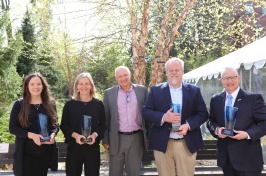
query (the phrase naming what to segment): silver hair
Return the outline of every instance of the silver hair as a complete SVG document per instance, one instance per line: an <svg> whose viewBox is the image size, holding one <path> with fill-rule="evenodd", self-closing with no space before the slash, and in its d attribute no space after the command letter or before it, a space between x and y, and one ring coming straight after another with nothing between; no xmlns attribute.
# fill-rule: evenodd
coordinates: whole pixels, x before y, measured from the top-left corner
<svg viewBox="0 0 266 176"><path fill-rule="evenodd" d="M221 77L223 77L224 72L227 72L225 71L230 70L236 73L237 77L238 76L238 72L237 69L236 69L232 67L226 67L222 69L220 73L221 73Z"/></svg>
<svg viewBox="0 0 266 176"><path fill-rule="evenodd" d="M180 63L183 70L184 70L184 61L182 59L176 57L170 58L165 64L165 69L167 72L169 64L174 61L177 62L179 62Z"/></svg>
<svg viewBox="0 0 266 176"><path fill-rule="evenodd" d="M117 75L117 71L122 68L126 70L128 70L126 71L130 74L131 73L128 67L124 66L118 66L115 70L115 77Z"/></svg>

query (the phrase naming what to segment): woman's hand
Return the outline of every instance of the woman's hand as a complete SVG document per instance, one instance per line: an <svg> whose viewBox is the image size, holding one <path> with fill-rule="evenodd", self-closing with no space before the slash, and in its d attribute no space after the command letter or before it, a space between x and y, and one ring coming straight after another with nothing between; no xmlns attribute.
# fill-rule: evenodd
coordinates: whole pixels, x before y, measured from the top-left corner
<svg viewBox="0 0 266 176"><path fill-rule="evenodd" d="M42 140L43 136L39 134L31 133L33 132L28 132L28 138L33 140L35 144L40 146L42 144L40 140L41 138Z"/></svg>
<svg viewBox="0 0 266 176"><path fill-rule="evenodd" d="M94 144L97 136L97 134L95 133L92 134L87 137L92 139L92 141L91 142L87 142L87 144L91 145Z"/></svg>
<svg viewBox="0 0 266 176"><path fill-rule="evenodd" d="M55 140L55 133L52 133L50 136L50 141L41 142L41 144L50 144L48 145L53 144L54 144Z"/></svg>
<svg viewBox="0 0 266 176"><path fill-rule="evenodd" d="M77 141L75 142L81 145L85 143L83 142L81 142L82 137L84 140L85 138L86 137L75 132L73 132L72 135L72 137Z"/></svg>

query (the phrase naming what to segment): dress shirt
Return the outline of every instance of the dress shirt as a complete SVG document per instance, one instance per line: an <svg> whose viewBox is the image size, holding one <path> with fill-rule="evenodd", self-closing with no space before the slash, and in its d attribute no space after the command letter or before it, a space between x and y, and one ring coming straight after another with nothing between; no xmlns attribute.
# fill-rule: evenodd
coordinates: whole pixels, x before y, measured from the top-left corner
<svg viewBox="0 0 266 176"><path fill-rule="evenodd" d="M240 87L239 87L232 93L231 94L232 98L232 102L231 106L233 107L236 100L236 98L238 94ZM228 101L227 95L230 93L226 92L226 98L225 105L224 109L225 109Z"/></svg>
<svg viewBox="0 0 266 176"><path fill-rule="evenodd" d="M135 131L141 129L141 119L140 112L138 108L138 104L135 91L133 87L132 85L130 89L128 92L130 92L129 96L131 101L127 102L127 96L125 91L120 87L119 87L117 103L118 113L118 119L119 131L122 132L130 132Z"/></svg>
<svg viewBox="0 0 266 176"><path fill-rule="evenodd" d="M182 89L182 84L179 86L181 87L175 88L169 85L171 98L173 104L180 104L180 112L182 112L182 96L183 98ZM173 132L171 132L169 138L183 138L183 135L179 135Z"/></svg>

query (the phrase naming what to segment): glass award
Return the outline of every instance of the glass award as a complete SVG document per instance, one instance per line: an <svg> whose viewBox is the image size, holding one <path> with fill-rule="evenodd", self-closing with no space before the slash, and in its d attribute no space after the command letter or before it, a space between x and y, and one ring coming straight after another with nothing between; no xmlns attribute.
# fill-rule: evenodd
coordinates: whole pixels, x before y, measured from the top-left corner
<svg viewBox="0 0 266 176"><path fill-rule="evenodd" d="M85 142L91 142L92 140L93 139L87 137L91 134L91 127L92 117L87 115L82 115L81 118L81 127L82 135L85 136L85 140L83 137L81 140L81 142L87 143Z"/></svg>
<svg viewBox="0 0 266 176"><path fill-rule="evenodd" d="M181 121L177 123L172 123L172 130L170 131L174 132L178 132L183 130L179 130L179 129L181 125ZM180 104L171 104L171 108L173 108L173 112L180 114L181 109Z"/></svg>
<svg viewBox="0 0 266 176"><path fill-rule="evenodd" d="M226 106L225 117L225 128L221 133L228 136L234 136L234 127L238 111L238 108L236 107Z"/></svg>
<svg viewBox="0 0 266 176"><path fill-rule="evenodd" d="M49 140L51 139L49 135L48 120L47 116L44 114L38 114L37 122L39 130L39 134L43 136L43 139L40 139L41 142L51 141Z"/></svg>

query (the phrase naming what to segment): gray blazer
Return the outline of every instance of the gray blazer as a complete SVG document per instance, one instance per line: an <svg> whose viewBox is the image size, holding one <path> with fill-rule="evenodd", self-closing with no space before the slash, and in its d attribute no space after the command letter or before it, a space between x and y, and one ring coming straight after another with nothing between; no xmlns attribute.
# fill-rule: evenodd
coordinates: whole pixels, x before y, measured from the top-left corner
<svg viewBox="0 0 266 176"><path fill-rule="evenodd" d="M105 132L104 137L102 140L102 144L108 144L110 145L109 152L110 155L116 155L118 152L119 140L118 113L117 102L117 98L119 87L119 86L117 85L113 87L105 90L104 95L103 103L104 103L106 117L106 121L107 129ZM133 87L135 91L137 99L138 105L139 114L141 115L142 121L143 137L144 141L143 141L145 149L147 150L147 138L148 128L143 118L142 117L142 113L141 113L143 105L144 105L148 92L146 87L139 85L133 84Z"/></svg>

